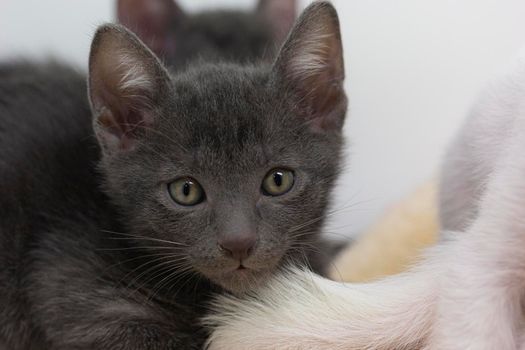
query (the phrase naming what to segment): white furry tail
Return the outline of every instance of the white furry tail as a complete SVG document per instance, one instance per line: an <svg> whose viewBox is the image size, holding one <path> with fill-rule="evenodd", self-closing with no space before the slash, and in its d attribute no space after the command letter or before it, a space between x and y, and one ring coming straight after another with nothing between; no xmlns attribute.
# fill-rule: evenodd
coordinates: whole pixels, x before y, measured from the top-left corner
<svg viewBox="0 0 525 350"><path fill-rule="evenodd" d="M209 340L209 350L264 349L288 350L295 349L365 350L370 349L420 349L430 332L437 289L437 276L428 270L428 259L425 269L416 269L409 273L372 283L362 284L346 284L325 279L306 271L295 269L284 273L271 281L269 285L256 293L244 298L228 297L220 297L214 305L216 310L204 322L214 330Z"/></svg>

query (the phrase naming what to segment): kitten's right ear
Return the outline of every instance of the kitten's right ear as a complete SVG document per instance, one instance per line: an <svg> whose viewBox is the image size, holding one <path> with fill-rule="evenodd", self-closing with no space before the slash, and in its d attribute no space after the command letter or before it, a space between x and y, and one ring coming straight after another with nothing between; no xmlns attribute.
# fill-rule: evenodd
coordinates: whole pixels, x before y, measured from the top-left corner
<svg viewBox="0 0 525 350"><path fill-rule="evenodd" d="M338 17L335 9L328 1L316 1L306 8L297 21L281 50L273 67L274 73L280 87L295 94L299 113L311 126L315 131L339 131L343 125L347 105L347 101L343 86L344 80L344 69L343 52Z"/></svg>
<svg viewBox="0 0 525 350"><path fill-rule="evenodd" d="M175 0L118 0L117 5L117 17L119 22L137 34L146 44L151 50L161 57L172 55L175 49L175 41L174 32L178 26L186 17L184 12L178 5Z"/></svg>
<svg viewBox="0 0 525 350"><path fill-rule="evenodd" d="M152 125L155 115L155 108L161 99L170 89L170 79L167 72L152 52L133 34L120 25L103 25L97 31L92 42L89 63L89 94L94 121L95 132L104 151L114 153L118 151L131 149L134 145L136 140L143 134L144 128Z"/></svg>

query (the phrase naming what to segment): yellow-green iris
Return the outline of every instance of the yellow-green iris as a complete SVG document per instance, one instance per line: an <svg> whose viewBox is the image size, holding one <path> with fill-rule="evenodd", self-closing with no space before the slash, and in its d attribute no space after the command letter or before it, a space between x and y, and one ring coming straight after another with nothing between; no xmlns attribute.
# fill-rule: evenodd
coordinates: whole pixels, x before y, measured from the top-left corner
<svg viewBox="0 0 525 350"><path fill-rule="evenodd" d="M205 197L204 192L200 184L195 180L191 178L187 177L178 179L168 184L168 190L170 195L173 200L179 204L186 206L190 206L195 205L203 201Z"/></svg>
<svg viewBox="0 0 525 350"><path fill-rule="evenodd" d="M294 183L294 174L291 170L283 169L273 169L266 175L263 181L262 186L263 192L268 195L275 196L283 195L291 189Z"/></svg>

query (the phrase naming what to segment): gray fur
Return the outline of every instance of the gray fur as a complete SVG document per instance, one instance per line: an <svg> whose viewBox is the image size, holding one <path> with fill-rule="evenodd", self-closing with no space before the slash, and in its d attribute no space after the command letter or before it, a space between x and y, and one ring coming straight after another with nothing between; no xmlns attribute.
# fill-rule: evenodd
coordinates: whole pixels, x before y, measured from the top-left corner
<svg viewBox="0 0 525 350"><path fill-rule="evenodd" d="M110 25L99 28L92 47L90 90L95 129L94 133L82 75L60 65L7 64L0 67L0 212L0 258L4 267L0 272L0 344L10 349L200 349L207 335L199 320L206 312L208 299L217 293L240 293L253 288L287 263L305 263L321 245L320 232L339 167L343 139L341 131L346 110L346 99L341 88L343 79L342 60L328 57L331 50L321 52L320 62L335 76L326 75L324 69L291 78L286 60L302 53L287 44L275 66L242 66L231 64L204 64L171 77L146 47L122 27ZM252 268L244 275L229 273L239 263L224 255L217 247L217 234L226 234L242 221L249 220L256 229L258 241L246 263ZM337 16L331 4L320 2L308 8L288 41L295 45L320 27L325 29L336 52L341 53ZM103 59L119 57L121 48L153 84L129 85L142 94L114 95L112 71L97 71ZM206 201L194 207L180 207L167 197L166 183L182 175L199 179L207 194ZM270 169L280 166L294 170L297 179L293 189L281 197L266 197L260 191L262 179ZM317 87L313 97L309 93L307 81ZM102 45L107 38L118 38L108 46Z"/></svg>

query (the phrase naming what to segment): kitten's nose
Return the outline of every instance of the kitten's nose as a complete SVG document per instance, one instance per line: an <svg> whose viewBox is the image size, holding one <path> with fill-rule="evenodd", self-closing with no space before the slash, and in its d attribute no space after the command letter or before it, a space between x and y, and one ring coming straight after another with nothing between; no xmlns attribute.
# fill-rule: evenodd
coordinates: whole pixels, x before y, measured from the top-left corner
<svg viewBox="0 0 525 350"><path fill-rule="evenodd" d="M253 251L254 246L256 242L256 235L248 233L246 234L229 235L223 238L219 239L219 248L228 256L232 257L233 259L241 261L246 259Z"/></svg>

